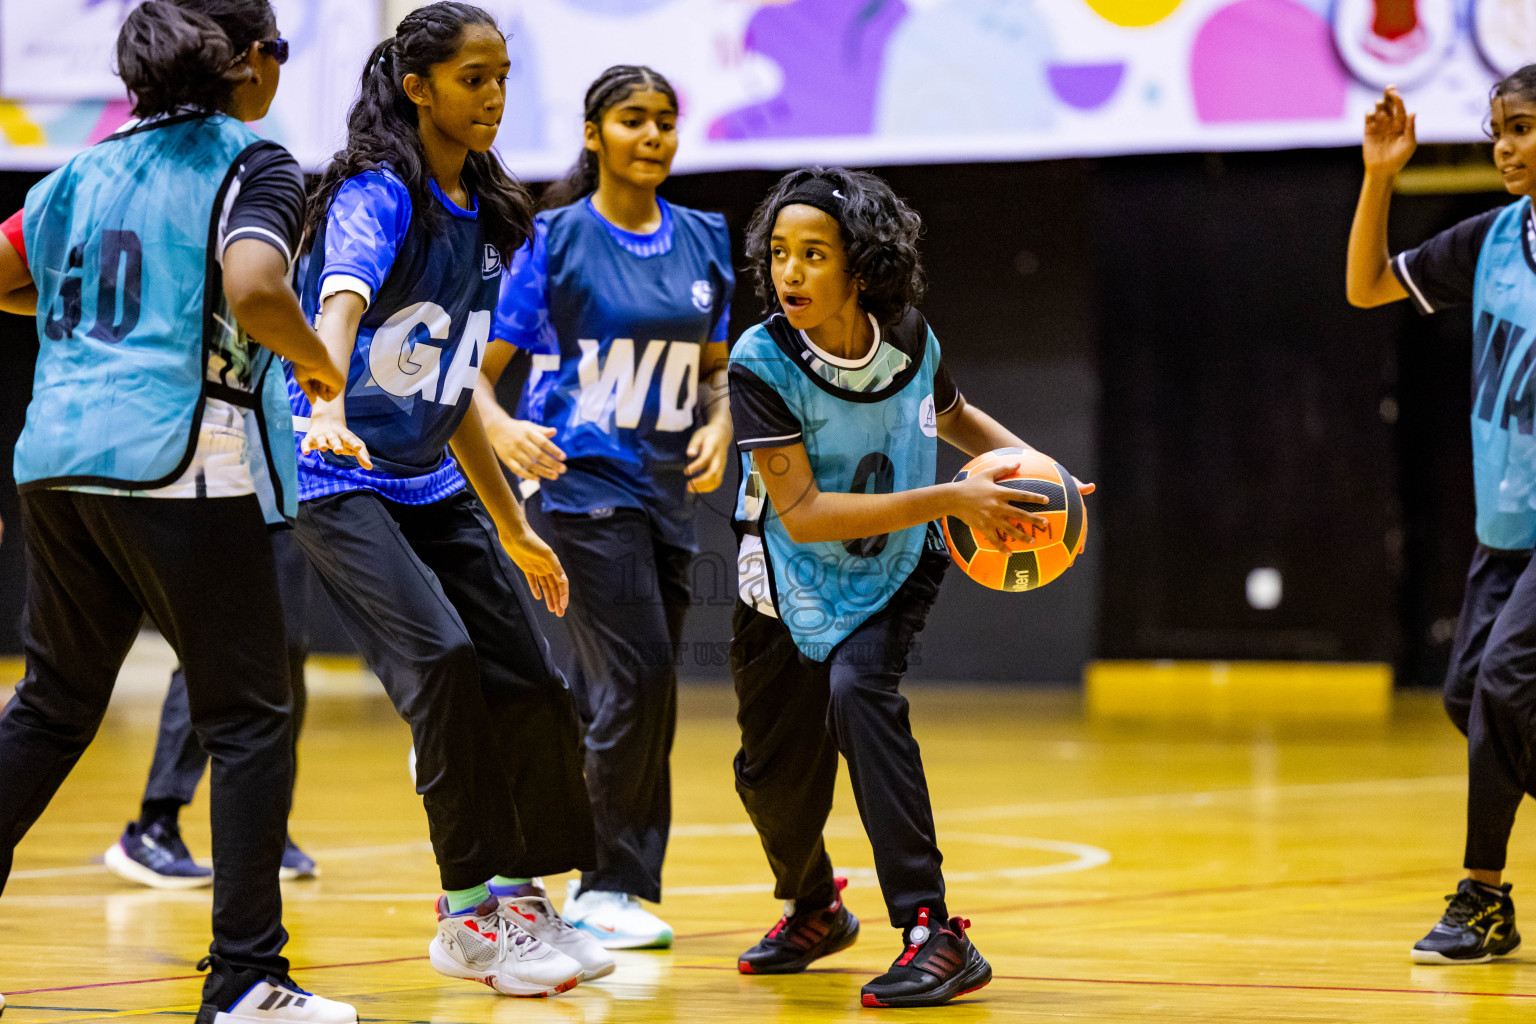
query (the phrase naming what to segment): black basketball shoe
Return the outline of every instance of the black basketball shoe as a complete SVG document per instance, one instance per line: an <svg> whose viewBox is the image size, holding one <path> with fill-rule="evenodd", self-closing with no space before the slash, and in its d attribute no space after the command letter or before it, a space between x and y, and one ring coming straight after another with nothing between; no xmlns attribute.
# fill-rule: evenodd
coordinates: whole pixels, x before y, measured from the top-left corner
<svg viewBox="0 0 1536 1024"><path fill-rule="evenodd" d="M744 974L785 974L803 971L813 961L849 947L858 939L860 921L845 907L841 894L847 883L847 878L837 878L835 882L838 898L828 907L788 913L754 946L739 956L738 971Z"/></svg>
<svg viewBox="0 0 1536 1024"><path fill-rule="evenodd" d="M988 984L992 977L991 967L965 934L970 922L956 916L936 929L929 929L927 908L921 908L916 924L907 931L907 947L886 973L862 987L862 1005L866 1007L921 1007L938 1005Z"/></svg>
<svg viewBox="0 0 1536 1024"><path fill-rule="evenodd" d="M1506 882L1498 891L1498 895L1470 879L1463 879L1458 885L1456 893L1446 897L1449 905L1441 919L1428 934L1412 948L1412 961L1423 964L1476 964L1516 953L1522 944L1515 922L1515 908L1509 895L1512 885Z"/></svg>

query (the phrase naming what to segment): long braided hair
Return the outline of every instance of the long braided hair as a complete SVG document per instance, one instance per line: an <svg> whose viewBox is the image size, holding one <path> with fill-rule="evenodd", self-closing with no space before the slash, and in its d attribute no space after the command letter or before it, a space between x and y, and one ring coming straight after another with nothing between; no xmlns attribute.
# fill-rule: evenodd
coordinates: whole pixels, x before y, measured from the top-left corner
<svg viewBox="0 0 1536 1024"><path fill-rule="evenodd" d="M636 92L654 90L667 97L676 110L679 102L675 90L664 76L650 67L638 65L616 65L605 70L587 89L584 104L584 122L595 125L600 132L603 119L607 113ZM571 204L593 193L599 184L599 160L597 152L584 148L576 162L564 178L546 187L539 205L543 210Z"/></svg>
<svg viewBox="0 0 1536 1024"><path fill-rule="evenodd" d="M481 24L499 30L494 17L479 7L453 0L442 0L411 12L397 25L396 34L373 49L361 77L359 98L349 112L347 145L336 153L309 200L306 215L306 242L311 245L338 189L351 177L387 165L405 183L413 199L413 216L422 217L428 229L444 214L431 199L430 176L421 146L418 108L403 91L403 78L410 73L426 79L434 66L454 58L467 28ZM486 239L508 262L531 233L533 206L528 190L505 170L494 152L480 153L469 152L461 175L464 186L479 202L479 216Z"/></svg>

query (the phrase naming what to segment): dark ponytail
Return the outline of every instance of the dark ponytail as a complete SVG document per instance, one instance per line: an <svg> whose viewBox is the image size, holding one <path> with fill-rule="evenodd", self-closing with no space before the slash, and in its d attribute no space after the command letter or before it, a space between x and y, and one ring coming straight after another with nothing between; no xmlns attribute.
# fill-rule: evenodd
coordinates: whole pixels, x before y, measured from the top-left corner
<svg viewBox="0 0 1536 1024"><path fill-rule="evenodd" d="M403 91L403 78L410 73L426 78L434 66L448 61L458 52L465 29L478 24L498 28L490 13L469 4L444 0L412 11L398 24L395 36L374 47L362 74L359 95L348 116L347 145L336 153L309 201L306 216L306 246L311 244L341 184L356 175L388 166L410 190L414 214L429 228L444 214L431 199L430 176L421 147L417 107ZM499 250L506 262L532 233L532 200L526 189L506 171L494 153L468 153L462 173L463 186L479 201L479 217L487 242Z"/></svg>
<svg viewBox="0 0 1536 1024"><path fill-rule="evenodd" d="M187 107L210 111L223 108L236 86L250 76L250 67L238 63L254 43L275 34L275 16L268 0L149 0L131 10L119 34L116 49L117 70L133 100L132 114L139 117L152 117Z"/></svg>
<svg viewBox="0 0 1536 1024"><path fill-rule="evenodd" d="M664 76L648 66L618 65L607 69L587 89L584 105L584 121L600 128L605 115L637 91L655 90L666 96L676 109L679 105L676 92ZM591 150L583 149L576 162L564 178L550 185L543 194L540 205L545 210L574 203L595 191L599 182L598 155Z"/></svg>

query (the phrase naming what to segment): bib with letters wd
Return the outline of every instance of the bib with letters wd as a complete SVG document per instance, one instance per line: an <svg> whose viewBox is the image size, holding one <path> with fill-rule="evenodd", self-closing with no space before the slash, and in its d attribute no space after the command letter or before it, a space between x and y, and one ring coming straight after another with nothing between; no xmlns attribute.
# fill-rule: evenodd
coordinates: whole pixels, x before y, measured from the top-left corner
<svg viewBox="0 0 1536 1024"><path fill-rule="evenodd" d="M781 314L747 331L731 352L732 366L742 365L776 393L799 426L814 477L821 492L892 493L932 485L937 464L937 430L934 414L934 383L940 360L939 343L920 315L911 310L891 331L921 332L924 341L902 347L922 356L905 363L882 387L860 392L835 386L808 365L794 330ZM923 551L927 525L917 525L889 534L846 541L794 543L773 507L760 476L774 468L756 464L761 452L744 451L736 517L742 537L742 583L745 591L752 571L745 564L754 556L765 560L773 608L805 655L822 662L836 645L888 602L915 568Z"/></svg>
<svg viewBox="0 0 1536 1024"><path fill-rule="evenodd" d="M23 209L28 266L38 289L37 323L40 343L32 397L13 461L19 488L98 487L139 491L160 488L181 476L195 453L205 399L211 396L244 408L260 429L248 432L247 459L268 519L296 513L296 479L290 420L281 368L235 322L224 298L217 246L220 223L243 152L263 142L253 131L224 115L189 113L140 123L86 150L32 188Z"/></svg>
<svg viewBox="0 0 1536 1024"><path fill-rule="evenodd" d="M621 505L646 509L659 533L671 543L692 547L694 500L686 485L687 446L704 410L698 408L701 358L729 304L734 284L727 230L722 216L663 203L664 231L670 235L671 248L640 255L618 243L589 200L541 214L547 276L544 285L549 329L541 333L518 415L558 429L553 441L570 457L568 473L540 483L545 510L578 513Z"/></svg>

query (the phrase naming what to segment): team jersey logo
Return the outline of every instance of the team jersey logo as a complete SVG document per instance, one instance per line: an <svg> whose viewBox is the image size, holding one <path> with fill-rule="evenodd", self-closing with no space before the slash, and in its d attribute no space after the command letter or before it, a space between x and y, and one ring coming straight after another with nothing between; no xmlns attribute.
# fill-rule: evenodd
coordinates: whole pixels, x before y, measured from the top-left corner
<svg viewBox="0 0 1536 1024"><path fill-rule="evenodd" d="M707 280L697 280L692 284L691 297L694 305L700 312L708 312L712 309L714 293L713 283Z"/></svg>
<svg viewBox="0 0 1536 1024"><path fill-rule="evenodd" d="M485 244L482 265L482 280L490 280L500 275L502 269L500 251L493 245Z"/></svg>
<svg viewBox="0 0 1536 1024"><path fill-rule="evenodd" d="M932 394L925 396L920 405L919 422L920 429L925 436L932 438L937 437L938 431L936 417L935 402Z"/></svg>

